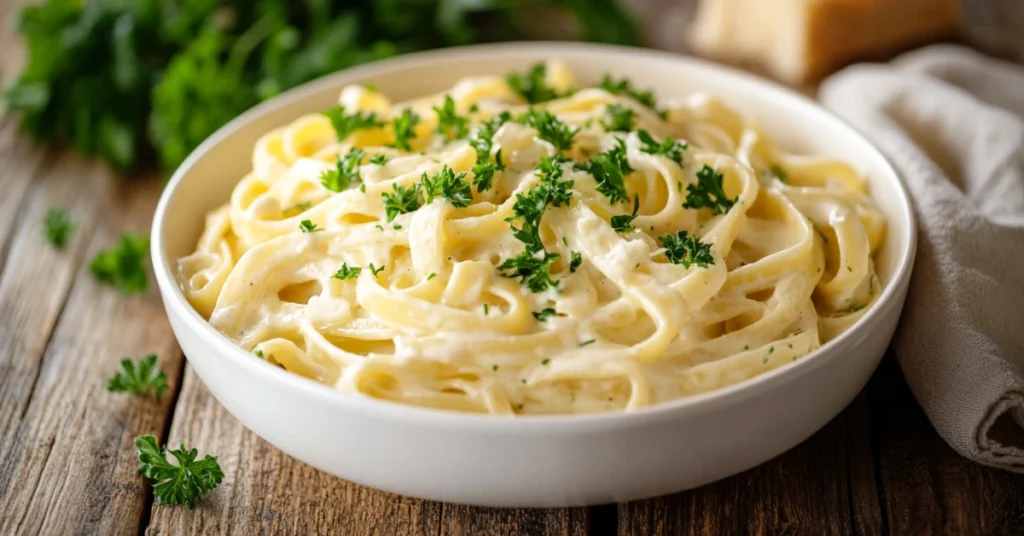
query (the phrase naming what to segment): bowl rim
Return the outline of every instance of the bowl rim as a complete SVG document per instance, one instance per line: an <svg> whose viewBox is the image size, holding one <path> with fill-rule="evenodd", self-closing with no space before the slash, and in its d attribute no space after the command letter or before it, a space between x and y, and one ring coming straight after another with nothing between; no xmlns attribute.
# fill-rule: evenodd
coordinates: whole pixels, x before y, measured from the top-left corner
<svg viewBox="0 0 1024 536"><path fill-rule="evenodd" d="M904 182L886 155L852 126L805 95L763 77L701 59L665 51L616 45L557 41L507 42L455 47L411 53L338 71L305 83L257 105L228 122L200 144L173 173L160 196L151 228L151 260L158 287L169 316L174 315L221 358L283 388L298 390L340 410L365 412L407 424L457 429L469 426L485 431L541 434L569 428L594 430L665 421L686 413L703 413L715 407L737 403L808 374L826 364L825 355L841 351L853 338L878 327L884 313L907 285L913 266L917 243L916 218ZM276 108L292 104L333 85L341 85L337 79L362 79L401 71L420 64L530 56L546 57L591 55L606 54L622 58L667 60L682 68L695 69L757 88L771 99L799 109L802 115L816 115L831 123L848 138L858 140L869 154L885 164L889 175L882 180L894 182L904 219L895 223L908 232L906 246L896 253L893 274L874 305L846 331L798 360L782 365L772 370L714 390L629 411L583 414L526 415L510 419L490 415L423 407L343 392L254 358L212 327L188 302L178 285L172 267L177 262L164 256L164 228L169 204L186 176L200 157L251 121Z"/></svg>

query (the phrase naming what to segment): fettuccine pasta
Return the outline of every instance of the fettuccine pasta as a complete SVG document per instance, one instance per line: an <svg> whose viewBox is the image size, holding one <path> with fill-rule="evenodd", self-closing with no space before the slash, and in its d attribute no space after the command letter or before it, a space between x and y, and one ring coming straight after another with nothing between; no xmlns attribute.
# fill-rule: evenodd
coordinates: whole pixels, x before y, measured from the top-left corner
<svg viewBox="0 0 1024 536"><path fill-rule="evenodd" d="M854 324L881 292L872 255L884 241L885 221L868 194L866 182L849 164L781 152L756 125L713 97L700 94L662 104L625 82L606 78L599 87L579 88L565 65L551 61L523 75L466 78L446 92L396 104L371 87L352 85L341 91L338 109L303 117L262 137L254 147L252 171L240 180L228 203L210 213L195 252L179 261L179 281L191 305L238 346L287 370L350 393L425 407L505 415L629 411L738 383L801 358Z"/></svg>

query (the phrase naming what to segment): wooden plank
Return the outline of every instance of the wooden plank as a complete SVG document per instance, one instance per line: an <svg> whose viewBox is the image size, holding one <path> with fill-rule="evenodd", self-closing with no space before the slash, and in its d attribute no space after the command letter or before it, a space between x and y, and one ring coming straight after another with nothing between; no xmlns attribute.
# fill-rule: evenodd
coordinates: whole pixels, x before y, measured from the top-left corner
<svg viewBox="0 0 1024 536"><path fill-rule="evenodd" d="M0 160L3 164L2 176L0 176L0 274L3 271L11 242L14 236L15 226L24 216L23 209L25 205L24 200L30 189L36 183L34 179L44 173L47 167L44 161L44 151L34 147L30 140L18 134L16 120L10 116L0 117Z"/></svg>
<svg viewBox="0 0 1024 536"><path fill-rule="evenodd" d="M152 535L217 534L330 534L363 535L435 535L439 532L441 504L400 497L350 483L317 470L287 456L246 429L217 402L191 369L187 369L186 376L175 412L168 443L176 446L183 442L205 454L215 454L225 474L225 480L195 509L154 505L147 533Z"/></svg>
<svg viewBox="0 0 1024 536"><path fill-rule="evenodd" d="M159 402L131 395L107 393L105 387L122 357L157 352L173 386L178 380L180 358L154 288L147 296L126 297L94 281L83 266L93 253L114 243L124 229L146 232L161 185L160 179L127 181L115 178L103 167L66 152L37 187L25 209L24 223L19 227L0 286L0 359L4 360L0 380L0 416L4 424L0 460L0 532L4 534L61 534L68 533L135 534L146 510L146 489L137 474L133 440L139 434L162 429L170 411L171 396ZM80 227L63 253L44 244L39 221L51 205L69 206ZM65 306L65 292L74 282Z"/></svg>
<svg viewBox="0 0 1024 536"><path fill-rule="evenodd" d="M443 511L443 521L440 534L444 536L503 535L543 535L584 536L588 533L587 512L586 508L560 509L517 509L483 508L445 504Z"/></svg>
<svg viewBox="0 0 1024 536"><path fill-rule="evenodd" d="M890 357L885 360L869 386L869 397L878 462L877 467L883 494L883 508L887 514L886 523L892 535L945 534L1021 534L1024 530L1024 476L979 465L962 458L938 436L913 398L894 358Z"/></svg>
<svg viewBox="0 0 1024 536"><path fill-rule="evenodd" d="M621 505L619 511L619 535L739 534L880 534L882 529L874 480L866 414L866 401L862 394L851 406L810 439L775 459L739 475L695 490L661 498Z"/></svg>

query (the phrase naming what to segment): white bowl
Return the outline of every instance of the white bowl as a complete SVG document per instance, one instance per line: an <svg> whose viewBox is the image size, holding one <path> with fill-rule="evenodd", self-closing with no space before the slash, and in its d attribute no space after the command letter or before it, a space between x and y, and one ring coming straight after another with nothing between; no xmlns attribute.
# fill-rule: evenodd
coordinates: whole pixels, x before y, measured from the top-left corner
<svg viewBox="0 0 1024 536"><path fill-rule="evenodd" d="M895 329L907 291L916 244L915 226L908 198L897 175L880 152L853 129L805 97L755 77L701 61L655 51L589 44L528 43L465 47L415 54L351 69L313 81L258 106L224 126L202 144L174 174L159 201L152 230L152 257L155 273L172 328L194 370L231 414L265 440L303 462L348 480L403 495L464 504L511 507L564 507L634 500L684 490L741 472L776 456L809 437L843 409L862 389L883 355ZM887 239L876 260L885 289L878 301L853 328L805 358L749 380L713 392L629 413L582 416L536 416L510 419L418 408L341 393L254 358L216 331L189 305L175 282L176 259L193 251L207 211L225 202L238 180L251 168L251 152L257 137L302 115L333 106L343 85L368 81L396 100L445 89L461 77L485 73L501 74L552 57L565 60L582 82L597 82L604 73L628 77L664 99L706 90L756 120L786 149L840 158L859 167L889 224Z"/></svg>

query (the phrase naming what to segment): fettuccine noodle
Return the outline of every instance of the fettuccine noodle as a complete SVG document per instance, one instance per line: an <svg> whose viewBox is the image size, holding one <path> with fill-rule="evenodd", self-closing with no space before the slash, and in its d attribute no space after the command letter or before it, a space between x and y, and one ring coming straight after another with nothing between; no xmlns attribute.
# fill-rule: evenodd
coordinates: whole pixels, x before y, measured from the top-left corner
<svg viewBox="0 0 1024 536"><path fill-rule="evenodd" d="M576 90L572 74L559 62L547 63L543 81L560 96L531 105L500 76L464 78L447 92L396 104L367 86L346 86L339 99L345 113L371 113L382 122L339 136L326 114L308 115L266 134L254 147L252 171L240 180L228 203L210 213L195 252L179 261L180 285L195 308L238 346L289 371L355 394L427 407L505 415L627 411L712 390L748 379L801 358L854 324L881 292L872 256L884 240L885 221L868 194L865 180L847 163L783 153L752 123L715 98L700 94L667 103L661 113L628 94L594 87ZM571 185L568 203L547 205L537 230L543 246L532 257L547 257L551 285L537 292L500 265L525 253L527 245L512 233L523 225L515 203L547 180L538 168L544 156ZM447 168L467 184L475 180L474 165L488 156L498 165L489 189L473 185L468 206L458 206L447 196L423 197L418 208L387 216L387 198L400 186L410 189ZM624 143L628 166L624 178L626 198L613 202L587 167L587 161ZM568 127L580 129L562 152L517 116L545 109ZM700 173L718 172L729 207L721 212L688 201ZM331 191L321 178L355 148L363 149L355 179L342 191ZM469 122L466 137L453 139L436 128L446 95ZM672 261L665 236L685 237L707 247L704 263ZM400 150L390 121L409 109L418 117L408 150ZM505 111L512 117L497 128L480 158L473 144L483 124ZM685 145L678 160L643 145L640 130L656 141ZM608 113L629 108L629 131L606 131ZM629 215L637 202L636 218L614 229L611 218Z"/></svg>

